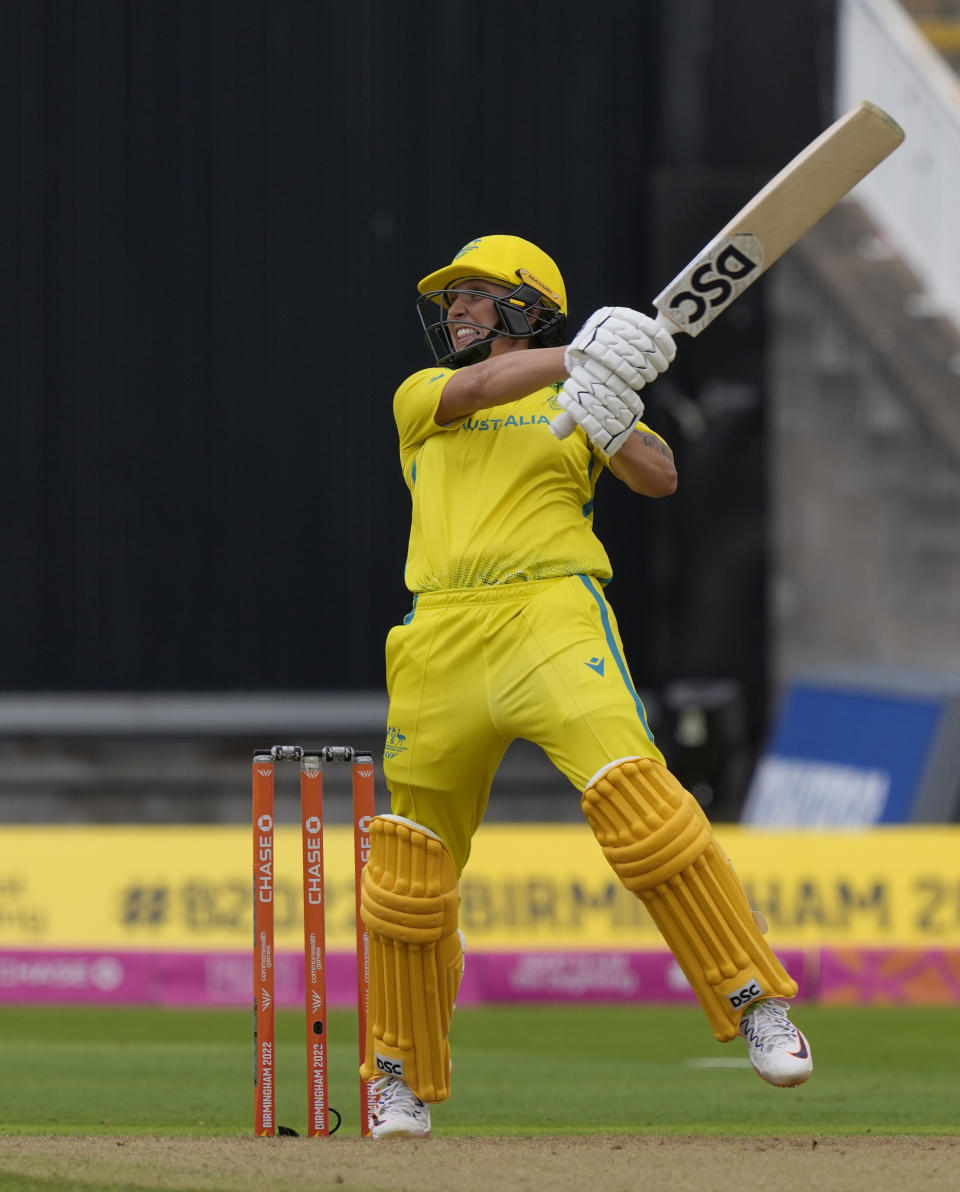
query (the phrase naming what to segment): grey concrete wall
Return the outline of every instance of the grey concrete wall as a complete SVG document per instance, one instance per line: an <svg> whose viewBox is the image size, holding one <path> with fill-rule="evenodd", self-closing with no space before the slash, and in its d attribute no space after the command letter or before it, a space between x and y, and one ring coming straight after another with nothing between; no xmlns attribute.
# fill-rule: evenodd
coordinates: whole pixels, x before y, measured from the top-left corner
<svg viewBox="0 0 960 1192"><path fill-rule="evenodd" d="M772 333L770 426L772 664L777 685L796 672L848 662L873 662L939 669L960 669L960 335L954 327L923 317L922 294L856 206L848 203L782 260L768 278Z"/></svg>

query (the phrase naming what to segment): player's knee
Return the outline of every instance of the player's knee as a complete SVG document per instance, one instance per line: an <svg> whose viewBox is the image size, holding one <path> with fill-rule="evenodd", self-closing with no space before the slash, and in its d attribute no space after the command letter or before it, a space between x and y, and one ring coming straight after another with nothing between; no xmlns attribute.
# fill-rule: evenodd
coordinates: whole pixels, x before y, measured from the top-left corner
<svg viewBox="0 0 960 1192"><path fill-rule="evenodd" d="M589 780L581 800L582 810L609 861L627 887L636 893L669 880L688 867L707 850L712 838L712 828L696 800L662 764L650 758L632 757L611 761Z"/></svg>
<svg viewBox="0 0 960 1192"><path fill-rule="evenodd" d="M438 835L402 816L382 815L371 820L369 858L364 870L361 893L361 910L363 921L371 932L413 944L435 942L456 934L458 925L458 898L456 869L449 851Z"/></svg>

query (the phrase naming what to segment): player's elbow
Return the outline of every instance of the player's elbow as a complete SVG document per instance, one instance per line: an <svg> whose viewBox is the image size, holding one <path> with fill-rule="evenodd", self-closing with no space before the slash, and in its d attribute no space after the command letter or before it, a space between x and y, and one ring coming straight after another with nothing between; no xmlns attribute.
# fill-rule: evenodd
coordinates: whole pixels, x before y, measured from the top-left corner
<svg viewBox="0 0 960 1192"><path fill-rule="evenodd" d="M665 497L673 495L676 491L678 486L678 476L676 470L672 467L668 470L664 470L658 478L658 490L654 495L658 497Z"/></svg>
<svg viewBox="0 0 960 1192"><path fill-rule="evenodd" d="M678 484L677 473L673 466L657 468L653 471L645 471L641 474L632 474L628 472L621 477L631 490L639 495L654 498L659 498L671 496L676 492Z"/></svg>

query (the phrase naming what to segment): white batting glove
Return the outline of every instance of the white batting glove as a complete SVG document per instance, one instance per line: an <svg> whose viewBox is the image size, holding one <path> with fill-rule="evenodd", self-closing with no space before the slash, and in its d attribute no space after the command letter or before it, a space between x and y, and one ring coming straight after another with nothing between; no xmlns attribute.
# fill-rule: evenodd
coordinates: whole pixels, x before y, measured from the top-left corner
<svg viewBox="0 0 960 1192"><path fill-rule="evenodd" d="M584 431L590 441L607 461L626 443L644 409L644 404L639 395L615 373L595 360L588 359L582 364L574 364L567 379L558 395L558 402Z"/></svg>
<svg viewBox="0 0 960 1192"><path fill-rule="evenodd" d="M676 346L672 336L651 317L626 307L604 307L593 313L566 350L565 361L567 371L589 359L595 360L616 374L632 389L639 390L666 371L676 354Z"/></svg>

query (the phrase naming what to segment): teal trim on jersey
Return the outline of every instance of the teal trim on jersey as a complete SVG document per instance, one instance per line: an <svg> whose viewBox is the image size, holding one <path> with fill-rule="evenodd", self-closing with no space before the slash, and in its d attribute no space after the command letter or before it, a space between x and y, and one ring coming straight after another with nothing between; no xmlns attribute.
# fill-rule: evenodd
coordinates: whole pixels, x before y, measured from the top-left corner
<svg viewBox="0 0 960 1192"><path fill-rule="evenodd" d="M410 465L410 487L416 489L416 455L414 455L413 461ZM413 620L414 615L412 610L409 616L409 620L404 620L404 625L408 625L409 621ZM407 559L403 559L403 572L407 571ZM416 597L414 597L414 612L416 609ZM421 453L417 451L417 456Z"/></svg>
<svg viewBox="0 0 960 1192"><path fill-rule="evenodd" d="M419 594L415 594L413 600L411 611L404 617L403 622L404 625L409 625L413 619L415 614Z"/></svg>
<svg viewBox="0 0 960 1192"><path fill-rule="evenodd" d="M582 513L585 518L590 516L593 512L594 506L594 496L591 496L589 500L582 506ZM588 481L592 479L593 469L594 469L595 457L591 456L588 468Z"/></svg>
<svg viewBox="0 0 960 1192"><path fill-rule="evenodd" d="M606 640L613 659L628 690L634 701L641 724L650 742L655 742L647 722L644 707L631 679L624 659L616 643L609 617L609 610L603 597L591 577L582 574L578 577L596 602L600 612L601 620Z"/></svg>

